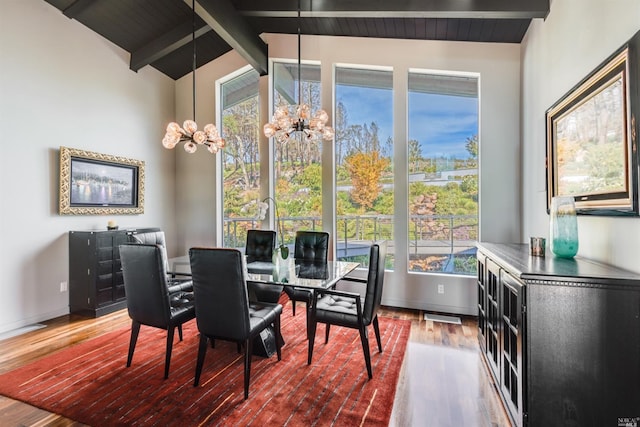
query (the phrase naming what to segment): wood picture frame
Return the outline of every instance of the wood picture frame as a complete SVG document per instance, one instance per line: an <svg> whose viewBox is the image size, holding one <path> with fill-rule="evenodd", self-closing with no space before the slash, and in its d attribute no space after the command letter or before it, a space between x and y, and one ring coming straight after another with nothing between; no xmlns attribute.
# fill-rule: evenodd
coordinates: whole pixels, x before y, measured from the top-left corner
<svg viewBox="0 0 640 427"><path fill-rule="evenodd" d="M144 213L144 162L132 159L65 147L60 147L60 156L59 211L60 215L99 215L140 214Z"/></svg>
<svg viewBox="0 0 640 427"><path fill-rule="evenodd" d="M638 48L640 44L640 31L633 38L613 54L546 111L547 189L547 213L550 206L551 198L555 196L574 196L577 213L585 215L619 215L636 216L640 214L638 198L639 178L638 128L637 113L640 108L640 97L639 93L640 75Z"/></svg>

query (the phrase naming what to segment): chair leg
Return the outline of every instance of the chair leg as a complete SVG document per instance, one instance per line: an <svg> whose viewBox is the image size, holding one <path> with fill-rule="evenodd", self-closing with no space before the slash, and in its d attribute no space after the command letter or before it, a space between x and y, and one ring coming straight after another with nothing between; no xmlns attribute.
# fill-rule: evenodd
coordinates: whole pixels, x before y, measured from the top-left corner
<svg viewBox="0 0 640 427"><path fill-rule="evenodd" d="M312 316L308 326L308 365L310 365L312 361L312 357L314 345L317 326L316 318Z"/></svg>
<svg viewBox="0 0 640 427"><path fill-rule="evenodd" d="M197 361L195 374L194 387L198 386L207 348L207 342L208 338L204 334L200 334L200 338L199 343Z"/></svg>
<svg viewBox="0 0 640 427"><path fill-rule="evenodd" d="M307 335L307 339L309 339L310 318L311 314L311 308L310 304L305 302L306 319Z"/></svg>
<svg viewBox="0 0 640 427"><path fill-rule="evenodd" d="M276 344L277 358L279 362L281 359L281 350L283 341L281 333L281 328L280 315L277 315L275 320L274 322L275 338Z"/></svg>
<svg viewBox="0 0 640 427"><path fill-rule="evenodd" d="M377 314L376 314L373 320L373 325L376 338L379 350L379 352L383 352L381 341L380 331L379 326Z"/></svg>
<svg viewBox="0 0 640 427"><path fill-rule="evenodd" d="M130 367L136 344L140 329L141 324L132 320L130 341L126 367Z"/></svg>
<svg viewBox="0 0 640 427"><path fill-rule="evenodd" d="M167 379L169 375L170 362L171 356L174 337L175 331L175 327L170 326L167 330L166 355L165 353L165 366L164 379Z"/></svg>
<svg viewBox="0 0 640 427"><path fill-rule="evenodd" d="M183 341L183 335L182 324L181 324L176 327L178 327L179 341Z"/></svg>
<svg viewBox="0 0 640 427"><path fill-rule="evenodd" d="M372 379L372 372L370 356L368 337L367 330L365 325L361 324L359 330L362 344L363 348L366 366L369 379Z"/></svg>
<svg viewBox="0 0 640 427"><path fill-rule="evenodd" d="M249 394L250 374L251 367L252 349L252 337L249 337L245 342L245 353L244 357L245 361L244 368L244 400L248 399Z"/></svg>
<svg viewBox="0 0 640 427"><path fill-rule="evenodd" d="M291 299L292 307L292 313L294 317L296 314L296 301L293 299Z"/></svg>
<svg viewBox="0 0 640 427"><path fill-rule="evenodd" d="M329 339L330 329L330 324L327 323L326 325L325 340L325 344L327 344Z"/></svg>

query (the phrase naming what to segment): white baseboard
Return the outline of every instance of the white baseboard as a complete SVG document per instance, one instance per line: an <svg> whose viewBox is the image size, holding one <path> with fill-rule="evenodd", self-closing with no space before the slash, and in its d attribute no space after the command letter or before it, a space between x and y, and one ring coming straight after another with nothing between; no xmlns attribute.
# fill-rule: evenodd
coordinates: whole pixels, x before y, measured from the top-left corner
<svg viewBox="0 0 640 427"><path fill-rule="evenodd" d="M48 320L68 314L69 314L69 310L68 305L67 307L55 310L45 313L41 313L35 316L31 316L17 321L0 326L0 335L32 325L43 321Z"/></svg>

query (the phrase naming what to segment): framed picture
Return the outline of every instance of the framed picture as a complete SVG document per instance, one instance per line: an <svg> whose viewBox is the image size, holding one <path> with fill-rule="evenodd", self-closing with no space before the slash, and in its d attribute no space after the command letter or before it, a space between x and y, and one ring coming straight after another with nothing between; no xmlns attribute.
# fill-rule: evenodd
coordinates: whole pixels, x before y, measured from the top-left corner
<svg viewBox="0 0 640 427"><path fill-rule="evenodd" d="M60 176L59 213L65 215L94 215L139 214L144 213L144 162L126 158L65 147L60 147Z"/></svg>
<svg viewBox="0 0 640 427"><path fill-rule="evenodd" d="M639 173L638 169L639 157L637 145L638 124L636 118L640 103L639 89L640 81L640 72L638 68L638 50L640 32L572 89L546 112L547 146L547 209L553 196L574 196L578 214L605 215L639 215L638 199Z"/></svg>

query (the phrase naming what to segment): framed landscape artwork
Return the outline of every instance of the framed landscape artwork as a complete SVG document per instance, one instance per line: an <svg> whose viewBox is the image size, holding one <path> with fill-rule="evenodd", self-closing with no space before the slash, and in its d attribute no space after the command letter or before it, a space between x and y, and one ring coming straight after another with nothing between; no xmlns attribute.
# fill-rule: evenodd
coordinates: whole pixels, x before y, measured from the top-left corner
<svg viewBox="0 0 640 427"><path fill-rule="evenodd" d="M144 162L121 157L64 147L60 147L60 179L59 210L60 214L69 215L102 215L125 214L140 214L144 212Z"/></svg>
<svg viewBox="0 0 640 427"><path fill-rule="evenodd" d="M555 196L574 196L578 214L603 215L639 215L638 196L639 179L638 127L637 114L640 108L640 76L638 48L640 44L640 31L627 43L572 89L546 112L547 144L547 209L549 209L551 198Z"/></svg>

